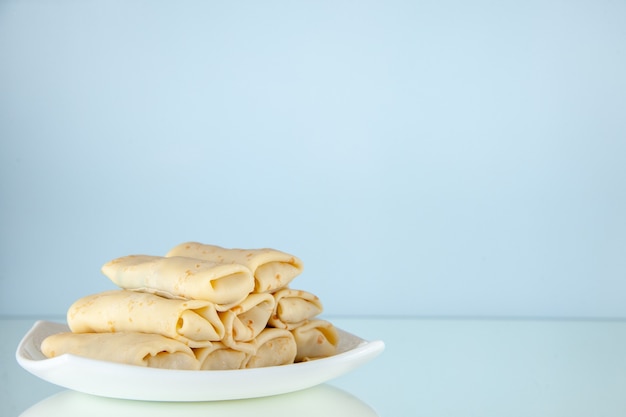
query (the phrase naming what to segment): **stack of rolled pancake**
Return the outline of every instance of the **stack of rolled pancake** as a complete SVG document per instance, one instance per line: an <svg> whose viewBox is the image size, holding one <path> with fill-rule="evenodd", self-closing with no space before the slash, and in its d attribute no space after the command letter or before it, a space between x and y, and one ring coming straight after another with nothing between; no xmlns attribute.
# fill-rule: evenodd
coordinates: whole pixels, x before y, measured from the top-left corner
<svg viewBox="0 0 626 417"><path fill-rule="evenodd" d="M229 249L190 241L174 247L165 256L131 255L112 260L102 267L102 272L121 288L80 298L67 311L67 321L71 332L50 335L41 344L42 351L48 358L67 353L98 359L143 366L171 369L202 370L220 370L254 368L288 364L334 355L338 341L338 333L331 323L317 318L323 307L318 297L308 292L290 288L290 283L302 272L302 262L296 257L274 249Z"/></svg>

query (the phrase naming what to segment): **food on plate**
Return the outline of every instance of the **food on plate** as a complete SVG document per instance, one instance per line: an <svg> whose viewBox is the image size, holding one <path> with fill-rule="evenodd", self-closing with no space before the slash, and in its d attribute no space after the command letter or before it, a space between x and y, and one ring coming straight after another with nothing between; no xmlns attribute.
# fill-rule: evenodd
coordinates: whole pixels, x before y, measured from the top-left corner
<svg viewBox="0 0 626 417"><path fill-rule="evenodd" d="M200 364L200 370L233 370L242 369L248 361L254 351L251 344L248 349L238 349L227 346L221 342L213 342L210 346L193 349L194 353Z"/></svg>
<svg viewBox="0 0 626 417"><path fill-rule="evenodd" d="M294 337L290 332L283 329L269 328L265 328L253 342L255 348L254 352L245 365L246 368L256 368L272 366L278 366L293 363L296 357L297 351L297 346Z"/></svg>
<svg viewBox="0 0 626 417"><path fill-rule="evenodd" d="M152 293L169 298L198 299L210 301L217 304L229 304L241 302L254 288L254 279L250 271L246 266L232 263L228 264L218 263L205 260L177 256L173 257L167 257L144 255L129 255L107 262L102 268L102 272L118 286L125 289Z"/></svg>
<svg viewBox="0 0 626 417"><path fill-rule="evenodd" d="M214 304L208 301L169 299L152 294L125 290L113 290L84 297L74 302L67 311L67 322L72 332L77 333L131 332L153 333L158 334L181 341L191 347L209 346L211 341L219 341L223 339L225 332L224 324L220 318Z"/></svg>
<svg viewBox="0 0 626 417"><path fill-rule="evenodd" d="M301 325L306 321L321 314L323 310L322 304L318 296L306 291L286 288L273 293L275 304L274 310L269 320L269 324L273 327L291 330Z"/></svg>
<svg viewBox="0 0 626 417"><path fill-rule="evenodd" d="M287 253L273 249L266 248L262 249L233 249L195 242L186 242L173 247L165 256L180 256L206 260L213 262L244 265L252 272L255 280L254 292L272 292L287 285L303 271L302 261L296 257Z"/></svg>
<svg viewBox="0 0 626 417"><path fill-rule="evenodd" d="M213 245L190 242L175 246L165 256L131 255L116 258L104 264L100 270L120 289L89 295L75 301L66 312L70 332L51 335L42 342L41 349L45 356L53 357L67 353L98 359L135 365L171 369L211 370L229 370L276 366L328 357L336 353L339 333L330 322L318 318L323 309L320 299L312 293L302 290L290 289L289 284L302 272L302 262L295 256L273 249L228 249Z"/></svg>
<svg viewBox="0 0 626 417"><path fill-rule="evenodd" d="M291 331L295 339L297 347L297 355L295 359L297 362L331 356L335 353L339 339L338 333L335 327L328 321L317 319L313 319Z"/></svg>
<svg viewBox="0 0 626 417"><path fill-rule="evenodd" d="M225 343L217 342L208 347L193 349L195 354L199 361L202 370L225 370L246 369L293 364L297 353L297 346L293 334L286 330L266 327L251 342L241 342L229 347Z"/></svg>
<svg viewBox="0 0 626 417"><path fill-rule="evenodd" d="M234 346L235 342L245 342L250 341L256 337L267 325L269 319L274 309L275 301L271 294L263 293L251 293L245 300L223 312L218 313L225 329L223 341L227 346Z"/></svg>
<svg viewBox="0 0 626 417"><path fill-rule="evenodd" d="M190 347L181 342L156 334L132 332L104 333L80 333L64 332L49 336L42 342L41 349L44 354L50 358L68 353L89 358L139 366L181 370L198 370L200 366Z"/></svg>

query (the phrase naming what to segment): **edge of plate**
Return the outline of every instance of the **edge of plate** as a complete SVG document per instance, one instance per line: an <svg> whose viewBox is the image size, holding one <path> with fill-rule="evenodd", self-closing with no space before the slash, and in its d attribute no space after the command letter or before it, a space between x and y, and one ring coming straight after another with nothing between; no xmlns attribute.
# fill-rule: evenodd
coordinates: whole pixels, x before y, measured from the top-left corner
<svg viewBox="0 0 626 417"><path fill-rule="evenodd" d="M40 353L35 337L42 331L52 334L49 327L58 328L61 332L65 325L60 323L38 320L19 342L16 352L16 359L20 366L34 375L51 383L74 390L106 397L153 401L205 401L253 398L286 393L308 388L338 377L358 367L374 358L384 350L385 346L382 340L368 341L339 328L340 332L355 338L359 343L347 350L330 357L312 361L273 367L238 370L203 371L170 370L153 368L147 368L92 359L66 354L53 358L33 359L33 350ZM68 383L65 376L59 375L59 371L69 365L81 369L105 370L110 377L116 373L137 379L166 377L175 383L191 385L198 384L209 385L219 389L196 392L163 393L141 392L130 392L114 387L107 389L91 389L80 384ZM268 377L275 383L265 384L256 384L248 389L239 387L242 380L262 380Z"/></svg>

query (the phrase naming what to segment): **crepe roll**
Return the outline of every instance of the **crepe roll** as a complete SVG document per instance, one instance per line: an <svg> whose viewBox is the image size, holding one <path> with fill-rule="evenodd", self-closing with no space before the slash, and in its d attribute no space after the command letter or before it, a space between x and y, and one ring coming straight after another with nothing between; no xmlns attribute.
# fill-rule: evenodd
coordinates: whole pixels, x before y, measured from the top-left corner
<svg viewBox="0 0 626 417"><path fill-rule="evenodd" d="M175 246L165 256L181 256L201 259L213 262L244 265L252 271L255 281L254 292L272 292L280 288L284 287L302 272L303 266L301 260L294 256L277 250L267 248L261 249L231 249L218 246L193 242L188 242Z"/></svg>
<svg viewBox="0 0 626 417"><path fill-rule="evenodd" d="M269 320L269 325L273 327L291 330L301 325L306 321L322 313L323 309L322 304L318 297L312 293L300 290L286 288L277 291L273 295L275 302L274 310Z"/></svg>
<svg viewBox="0 0 626 417"><path fill-rule="evenodd" d="M296 357L297 351L297 346L294 337L289 331L282 329L270 328L266 328L256 337L252 344L255 348L254 354L249 359L244 368L259 368L263 367L284 365L293 363Z"/></svg>
<svg viewBox="0 0 626 417"><path fill-rule="evenodd" d="M167 257L144 255L130 255L115 259L105 264L102 268L102 272L117 285L122 288L137 291L153 293L167 298L190 299L196 299L209 301L219 305L236 303L242 301L254 288L255 282L251 272L247 267L237 264L226 264L203 260L177 256Z"/></svg>
<svg viewBox="0 0 626 417"><path fill-rule="evenodd" d="M182 342L192 347L210 346L211 341L220 341L224 336L224 326L212 302L200 300L188 300L168 299L149 293L144 293L127 290L113 290L84 297L73 303L67 311L67 322L73 333L136 332L153 333L162 335Z"/></svg>
<svg viewBox="0 0 626 417"><path fill-rule="evenodd" d="M254 351L253 346L249 344L245 345L249 348L237 349L227 346L221 342L213 342L210 346L193 349L194 353L200 364L200 370L231 370L242 369L248 361Z"/></svg>
<svg viewBox="0 0 626 417"><path fill-rule="evenodd" d="M335 354L339 340L339 336L335 327L328 321L316 319L318 320L311 320L291 331L294 336L297 347L297 355L295 361L298 362L320 358L331 356Z"/></svg>
<svg viewBox="0 0 626 417"><path fill-rule="evenodd" d="M248 342L255 338L267 325L269 319L274 309L275 300L271 294L263 293L252 293L242 302L218 313L224 326L225 332L223 342L227 345L236 347L238 342Z"/></svg>
<svg viewBox="0 0 626 417"><path fill-rule="evenodd" d="M156 334L152 334L132 332L108 333L83 333L79 334L67 332L50 335L44 339L41 345L41 351L46 357L51 358L65 354L71 354L88 358L146 367L182 370L198 370L200 365L191 348L181 342Z"/></svg>

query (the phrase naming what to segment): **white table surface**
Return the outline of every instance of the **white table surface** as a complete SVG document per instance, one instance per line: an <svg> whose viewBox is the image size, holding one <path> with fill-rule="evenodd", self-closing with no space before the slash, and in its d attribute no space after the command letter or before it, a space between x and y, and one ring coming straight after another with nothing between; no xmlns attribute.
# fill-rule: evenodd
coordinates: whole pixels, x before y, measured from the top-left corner
<svg viewBox="0 0 626 417"><path fill-rule="evenodd" d="M373 361L346 375L314 388L295 393L253 400L195 403L154 403L107 399L76 393L38 379L21 368L15 360L15 350L21 338L38 318L5 318L0 320L1 341L0 350L0 416L84 416L88 415L143 416L175 415L198 416L279 416L283 415L314 416L348 415L390 417L395 416L626 416L626 321L562 320L495 320L325 317L340 327L369 340L380 339L386 343L386 350Z"/></svg>

